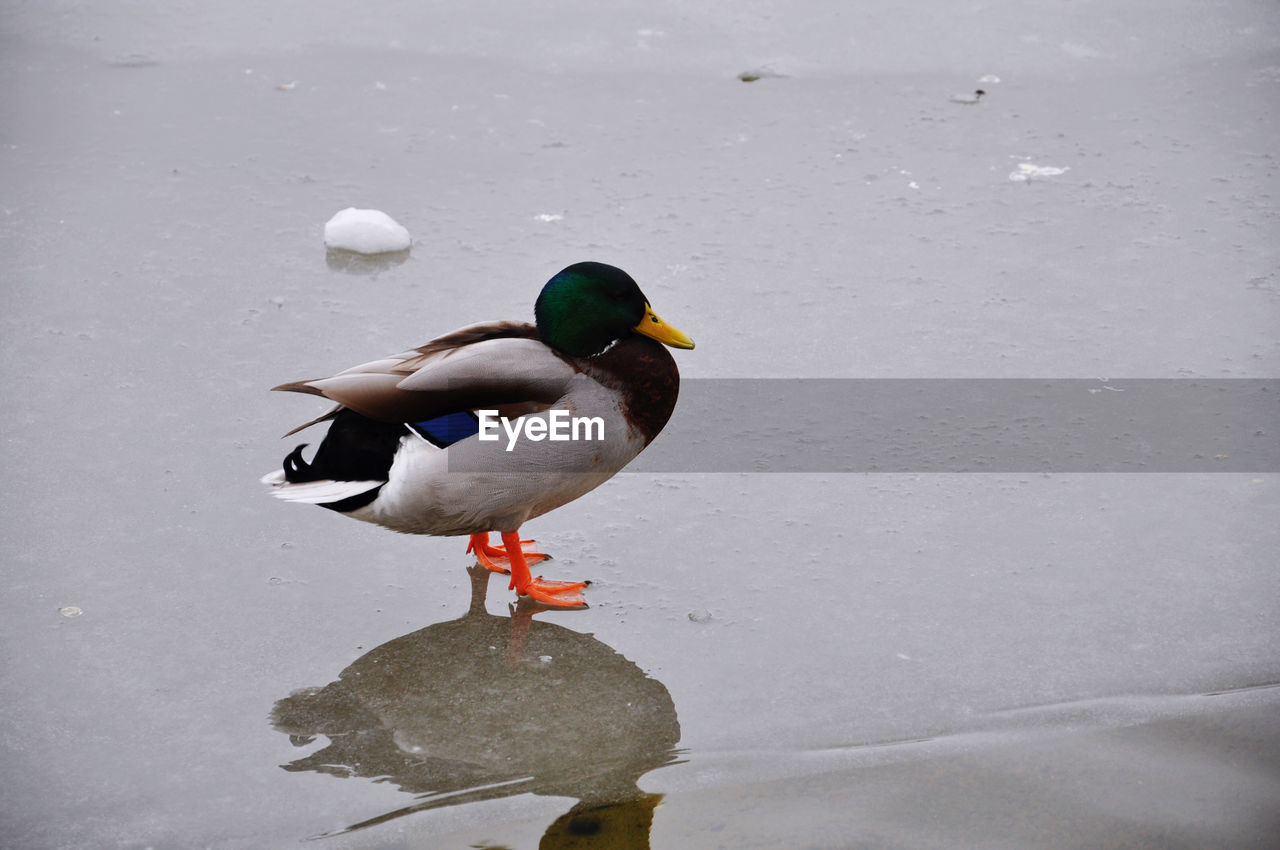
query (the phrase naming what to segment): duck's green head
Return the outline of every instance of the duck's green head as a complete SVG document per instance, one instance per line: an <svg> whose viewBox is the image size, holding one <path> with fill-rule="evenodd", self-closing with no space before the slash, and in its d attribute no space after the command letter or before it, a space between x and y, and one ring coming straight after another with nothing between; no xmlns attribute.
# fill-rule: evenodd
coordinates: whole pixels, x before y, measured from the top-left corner
<svg viewBox="0 0 1280 850"><path fill-rule="evenodd" d="M567 267L552 278L543 288L535 304L536 323L542 342L568 355L584 357L600 353L612 343L633 332L643 334L669 346L685 349L694 349L694 343L687 335L659 319L634 280L621 269L599 262L582 262Z"/></svg>

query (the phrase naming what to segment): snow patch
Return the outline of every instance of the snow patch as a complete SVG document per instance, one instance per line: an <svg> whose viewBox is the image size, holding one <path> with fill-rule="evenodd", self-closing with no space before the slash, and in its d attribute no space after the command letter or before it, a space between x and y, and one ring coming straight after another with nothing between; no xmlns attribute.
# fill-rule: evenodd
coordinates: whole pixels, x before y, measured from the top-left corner
<svg viewBox="0 0 1280 850"><path fill-rule="evenodd" d="M1010 173L1008 179L1017 182L1029 182L1032 178L1059 176L1071 169L1067 167L1041 166L1026 161L1018 165L1016 170Z"/></svg>
<svg viewBox="0 0 1280 850"><path fill-rule="evenodd" d="M327 222L324 229L325 247L369 255L409 250L412 241L408 230L382 211L369 209L359 209L352 207L340 211Z"/></svg>

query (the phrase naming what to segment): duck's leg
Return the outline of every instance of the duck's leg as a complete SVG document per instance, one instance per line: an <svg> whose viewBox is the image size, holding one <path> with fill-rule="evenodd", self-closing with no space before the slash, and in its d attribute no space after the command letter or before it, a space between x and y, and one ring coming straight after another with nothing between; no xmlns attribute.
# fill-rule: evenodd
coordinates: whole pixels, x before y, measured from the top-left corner
<svg viewBox="0 0 1280 850"><path fill-rule="evenodd" d="M510 561L507 548L489 545L489 533L471 534L466 552L475 554L479 564L491 571L506 574L510 573ZM523 544L536 545L534 540L518 540L518 547L527 563L536 563L550 559L549 555L525 548Z"/></svg>
<svg viewBox="0 0 1280 850"><path fill-rule="evenodd" d="M587 603L581 592L590 582L565 582L545 580L541 577L533 578L530 572L518 533L514 532L502 532L504 548L509 557L511 577L509 588L516 590L519 595L529 597L545 605L556 607L573 608L586 607Z"/></svg>

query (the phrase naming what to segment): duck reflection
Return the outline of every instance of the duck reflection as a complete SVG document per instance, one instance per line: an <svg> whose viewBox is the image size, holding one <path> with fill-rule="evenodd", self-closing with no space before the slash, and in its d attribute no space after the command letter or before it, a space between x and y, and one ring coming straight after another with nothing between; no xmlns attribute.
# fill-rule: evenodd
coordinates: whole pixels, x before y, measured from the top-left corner
<svg viewBox="0 0 1280 850"><path fill-rule="evenodd" d="M471 608L462 618L425 627L379 646L355 661L327 686L298 691L275 704L272 725L301 747L323 734L330 740L326 747L283 766L288 771L308 771L389 782L420 798L413 804L349 826L339 832L350 832L428 809L530 793L576 798L580 802L548 828L540 848L648 848L652 812L662 795L644 794L636 785L640 775L676 760L680 726L667 688L595 637L532 618L541 608L525 600L506 617L491 615L484 608L489 571L473 566Z"/></svg>

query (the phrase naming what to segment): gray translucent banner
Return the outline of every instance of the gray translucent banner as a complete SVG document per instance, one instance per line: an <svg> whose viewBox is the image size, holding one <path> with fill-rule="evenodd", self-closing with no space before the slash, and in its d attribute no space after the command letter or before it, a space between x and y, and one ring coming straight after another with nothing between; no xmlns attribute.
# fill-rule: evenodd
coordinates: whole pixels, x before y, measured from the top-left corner
<svg viewBox="0 0 1280 850"><path fill-rule="evenodd" d="M676 412L656 441L625 469L630 472L703 473L887 472L891 473L1034 472L1280 472L1280 379L710 379L682 381ZM487 451L450 453L450 470L501 472L515 456ZM596 451L566 449L540 454L548 472L584 472L601 457ZM521 411L517 405L505 413L513 424ZM568 415L553 409L538 416Z"/></svg>
<svg viewBox="0 0 1280 850"><path fill-rule="evenodd" d="M676 411L663 433L626 470L648 472L1280 472L1280 379L866 379L720 379L683 381Z"/></svg>

